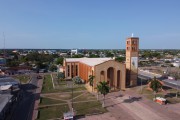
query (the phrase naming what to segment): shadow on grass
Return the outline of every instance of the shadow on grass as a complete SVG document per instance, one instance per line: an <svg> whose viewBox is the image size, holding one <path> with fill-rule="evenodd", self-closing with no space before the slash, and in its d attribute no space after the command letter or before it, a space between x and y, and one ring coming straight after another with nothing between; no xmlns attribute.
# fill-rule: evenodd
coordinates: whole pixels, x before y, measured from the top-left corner
<svg viewBox="0 0 180 120"><path fill-rule="evenodd" d="M166 86L162 86L162 89L165 90L171 90L173 88Z"/></svg>
<svg viewBox="0 0 180 120"><path fill-rule="evenodd" d="M113 104L111 105L105 106L105 108L112 107L116 106L117 105L121 103L115 103L117 104Z"/></svg>
<svg viewBox="0 0 180 120"><path fill-rule="evenodd" d="M125 95L119 94L121 95L111 96L105 97L105 101L106 100L114 98L123 97ZM103 100L103 98L99 97L99 100Z"/></svg>
<svg viewBox="0 0 180 120"><path fill-rule="evenodd" d="M79 120L77 119L85 118L85 115L76 115L74 118L74 120Z"/></svg>

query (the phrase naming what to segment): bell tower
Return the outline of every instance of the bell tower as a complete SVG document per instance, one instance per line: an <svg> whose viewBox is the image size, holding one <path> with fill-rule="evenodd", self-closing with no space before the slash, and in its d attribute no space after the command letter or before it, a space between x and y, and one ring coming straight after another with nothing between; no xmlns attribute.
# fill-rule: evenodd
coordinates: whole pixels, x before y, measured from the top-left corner
<svg viewBox="0 0 180 120"><path fill-rule="evenodd" d="M139 38L137 37L132 37L134 36L127 38L126 43L126 84L127 88L129 86L135 86L137 85L138 73L138 61L139 45Z"/></svg>

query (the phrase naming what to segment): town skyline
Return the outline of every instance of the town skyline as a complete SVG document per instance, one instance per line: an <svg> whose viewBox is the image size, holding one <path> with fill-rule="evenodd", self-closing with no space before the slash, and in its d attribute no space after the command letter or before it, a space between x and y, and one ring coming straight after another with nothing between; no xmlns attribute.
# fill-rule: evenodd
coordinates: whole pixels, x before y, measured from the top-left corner
<svg viewBox="0 0 180 120"><path fill-rule="evenodd" d="M96 1L84 1L80 0L76 1L45 1L40 0L38 1L23 1L19 2L13 1L0 1L0 13L2 17L0 20L0 48L4 49L4 42L3 31L5 35L5 48L20 49L70 49L74 48L87 49L125 49L125 42L127 37L131 37L131 34L134 33L134 37L140 37L140 49L179 49L180 40L180 31L178 22L180 18L178 15L180 11L179 8L180 2L176 0L172 1L141 1L136 2L134 1L108 1L104 0Z"/></svg>

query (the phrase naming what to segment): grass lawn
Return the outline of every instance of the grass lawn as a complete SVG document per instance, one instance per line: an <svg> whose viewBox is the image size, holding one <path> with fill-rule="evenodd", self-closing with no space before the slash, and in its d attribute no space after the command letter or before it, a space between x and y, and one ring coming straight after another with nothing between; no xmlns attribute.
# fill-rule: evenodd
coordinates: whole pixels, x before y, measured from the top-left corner
<svg viewBox="0 0 180 120"><path fill-rule="evenodd" d="M57 100L52 99L43 97L41 97L41 100L40 105L47 105L54 104L67 103L65 101Z"/></svg>
<svg viewBox="0 0 180 120"><path fill-rule="evenodd" d="M60 88L58 89L53 89L51 78L51 76L50 75L46 75L44 80L42 92L44 93L55 92L60 92L62 93L50 94L44 95L44 96L41 101L40 105L47 105L59 103L63 103L65 102L61 100L71 100L72 96L72 88L68 86L66 81L63 81L59 83ZM76 115L82 115L93 114L104 113L108 111L104 108L102 108L102 104L98 101L92 101L88 102L84 102L74 103L74 108ZM38 120L53 119L58 118L62 118L63 113L69 111L69 108L67 104L63 105L59 105L57 106L40 108L39 111L39 115ZM96 100L96 97L95 97L91 94L87 92L88 93L83 94L83 92L87 90L86 89L84 85L74 85L73 92L74 92L73 94L74 102L92 100ZM55 100L47 98L45 97L49 97L57 99L62 99L60 100ZM81 96L82 93L83 95ZM76 97L78 98L75 98Z"/></svg>
<svg viewBox="0 0 180 120"><path fill-rule="evenodd" d="M180 103L180 97L176 98L176 97L171 98L169 97L167 98L166 98L169 103L173 104Z"/></svg>
<svg viewBox="0 0 180 120"><path fill-rule="evenodd" d="M53 88L52 80L50 75L45 75L44 78L43 82L42 93L48 93L53 92L57 92L59 91Z"/></svg>
<svg viewBox="0 0 180 120"><path fill-rule="evenodd" d="M145 95L148 99L153 100L154 96L154 94L147 94L149 95ZM164 95L160 94L156 94L156 97L164 97Z"/></svg>
<svg viewBox="0 0 180 120"><path fill-rule="evenodd" d="M67 100L71 98L71 94L69 93L64 94L58 93L60 94L53 94L45 95L45 97L49 97L57 99Z"/></svg>
<svg viewBox="0 0 180 120"><path fill-rule="evenodd" d="M140 88L138 92L138 93L143 94L153 94L153 92L149 90L147 90L147 86L143 86L142 88L142 92Z"/></svg>
<svg viewBox="0 0 180 120"><path fill-rule="evenodd" d="M67 104L65 105L61 105L50 107L43 108L39 109L38 120L45 120L49 119L62 118L63 117L63 113L69 111L68 105Z"/></svg>
<svg viewBox="0 0 180 120"><path fill-rule="evenodd" d="M89 93L86 93L74 99L74 101L82 101L93 100L97 100L96 97Z"/></svg>
<svg viewBox="0 0 180 120"><path fill-rule="evenodd" d="M94 102L90 101L92 102L77 103L74 103L74 108L76 115L82 115L93 114L97 113L95 114L100 113L104 113L108 111L106 109L102 107L102 104L98 101L92 101Z"/></svg>
<svg viewBox="0 0 180 120"><path fill-rule="evenodd" d="M28 75L15 75L17 76L13 76L13 78L18 79L21 83L25 84L26 83L30 80L30 76Z"/></svg>
<svg viewBox="0 0 180 120"><path fill-rule="evenodd" d="M43 82L42 93L46 93L59 92L71 92L72 90L72 88L67 87L66 82L67 81L60 81L59 86L59 88L58 89L54 89L53 86L52 82L51 75L45 75L45 78ZM87 89L83 86L85 85L74 85L73 91L75 92L76 91L86 90Z"/></svg>
<svg viewBox="0 0 180 120"><path fill-rule="evenodd" d="M74 93L76 91L80 91L85 90L87 89L83 86L78 86L80 87L74 87L73 89ZM60 88L59 91L62 92L71 92L72 90L72 88L71 88L63 87L65 88Z"/></svg>
<svg viewBox="0 0 180 120"><path fill-rule="evenodd" d="M56 80L58 81L58 85L62 86L67 84L68 83L64 80Z"/></svg>
<svg viewBox="0 0 180 120"><path fill-rule="evenodd" d="M45 95L45 97L49 97L57 99L68 100L72 99L72 93L71 92L69 93L61 93L53 94ZM81 92L76 92L74 93L73 94L73 98L78 96L83 93Z"/></svg>

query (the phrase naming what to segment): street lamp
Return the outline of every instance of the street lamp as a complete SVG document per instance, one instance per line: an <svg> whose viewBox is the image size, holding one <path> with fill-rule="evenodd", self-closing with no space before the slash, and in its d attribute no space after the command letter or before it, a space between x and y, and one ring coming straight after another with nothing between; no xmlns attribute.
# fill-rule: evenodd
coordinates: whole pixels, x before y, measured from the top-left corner
<svg viewBox="0 0 180 120"><path fill-rule="evenodd" d="M141 83L141 94L142 92L142 79L140 77Z"/></svg>
<svg viewBox="0 0 180 120"><path fill-rule="evenodd" d="M99 92L98 89L97 89L97 100L99 100ZM96 86L98 85L98 81L96 80ZM97 87L96 87L97 88Z"/></svg>
<svg viewBox="0 0 180 120"><path fill-rule="evenodd" d="M176 94L176 98L178 98L178 83L179 73L178 71L178 76L176 84L177 90Z"/></svg>
<svg viewBox="0 0 180 120"><path fill-rule="evenodd" d="M72 112L74 115L73 108L73 84L74 84L72 79Z"/></svg>
<svg viewBox="0 0 180 120"><path fill-rule="evenodd" d="M178 98L178 83L176 83L177 90L176 93L176 98Z"/></svg>

